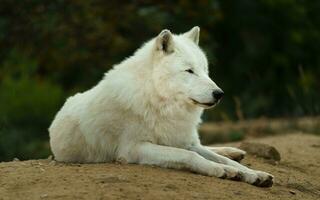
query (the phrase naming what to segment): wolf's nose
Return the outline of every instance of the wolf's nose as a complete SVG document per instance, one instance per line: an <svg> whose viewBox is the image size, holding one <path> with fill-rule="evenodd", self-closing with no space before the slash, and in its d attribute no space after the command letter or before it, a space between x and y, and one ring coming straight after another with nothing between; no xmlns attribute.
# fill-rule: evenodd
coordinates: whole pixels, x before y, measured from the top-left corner
<svg viewBox="0 0 320 200"><path fill-rule="evenodd" d="M215 99L218 100L219 100L223 97L224 93L221 89L217 89L219 90L214 90L212 94Z"/></svg>

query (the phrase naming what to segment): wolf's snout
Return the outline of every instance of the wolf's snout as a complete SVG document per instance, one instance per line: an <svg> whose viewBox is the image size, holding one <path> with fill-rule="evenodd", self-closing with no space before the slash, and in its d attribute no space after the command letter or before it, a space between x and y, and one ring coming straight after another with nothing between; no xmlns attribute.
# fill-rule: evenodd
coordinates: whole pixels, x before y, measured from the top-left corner
<svg viewBox="0 0 320 200"><path fill-rule="evenodd" d="M212 94L216 101L220 100L222 98L224 94L224 92L220 89L216 90L214 90Z"/></svg>

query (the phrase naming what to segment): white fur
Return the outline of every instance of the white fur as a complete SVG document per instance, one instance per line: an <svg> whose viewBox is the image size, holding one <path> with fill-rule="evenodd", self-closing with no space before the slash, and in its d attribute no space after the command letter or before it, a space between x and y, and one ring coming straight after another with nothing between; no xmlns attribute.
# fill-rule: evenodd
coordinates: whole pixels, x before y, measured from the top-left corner
<svg viewBox="0 0 320 200"><path fill-rule="evenodd" d="M195 27L185 34L179 35L172 34L167 30L162 31L158 36L148 42L135 52L135 54L117 65L105 75L104 79L91 89L68 98L65 104L57 114L49 129L50 135L50 144L56 160L67 162L79 162L83 163L119 161L123 162L155 165L174 168L186 168L199 173L212 176L234 178L240 175L242 180L252 184L262 183L272 178L269 174L251 170L202 146L198 138L197 127L200 122L203 108L208 108L205 103L217 103L217 99L213 98L212 91L221 90L208 76L208 65L206 57L198 45L199 37L199 28ZM187 72L188 69L192 69L194 74Z"/></svg>

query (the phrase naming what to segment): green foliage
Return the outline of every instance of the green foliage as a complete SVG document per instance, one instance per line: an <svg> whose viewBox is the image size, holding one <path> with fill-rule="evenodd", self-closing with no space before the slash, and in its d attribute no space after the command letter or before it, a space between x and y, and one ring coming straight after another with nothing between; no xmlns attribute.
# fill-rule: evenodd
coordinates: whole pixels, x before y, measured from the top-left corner
<svg viewBox="0 0 320 200"><path fill-rule="evenodd" d="M240 131L233 130L235 131L230 131L228 134L229 140L227 141L238 141L243 140L245 136L244 132Z"/></svg>
<svg viewBox="0 0 320 200"><path fill-rule="evenodd" d="M240 118L316 115L320 114L320 83L318 79L320 72L320 26L320 1L290 0L268 0L246 1L215 0L193 1L182 0L176 1L105 1L95 0L91 1L35 0L2 0L0 10L0 160L8 159L18 155L24 158L44 156L48 153L48 145L43 145L42 141L48 141L47 127L66 97L76 91L81 91L94 85L100 80L104 72L129 55L147 39L155 36L164 28L168 28L175 32L183 32L195 25L201 26L201 36L200 43L209 57L211 77L224 89L226 96L222 102L216 109L206 112L205 120L235 119Z"/></svg>
<svg viewBox="0 0 320 200"><path fill-rule="evenodd" d="M319 99L319 90L320 82L316 80L320 70L320 60L317 55L320 51L320 31L319 26L320 20L316 10L320 7L320 3L315 1L291 1L283 0L279 1L263 0L251 2L247 1L236 2L226 1L221 4L224 11L224 19L219 22L216 27L219 31L216 35L216 39L221 47L216 53L217 61L217 74L227 74L224 76L216 76L221 79L222 87L228 93L238 97L241 101L242 105L242 109L246 117L255 117L263 115L268 116L290 116L313 115L319 114L320 109L319 104L315 99ZM234 103L230 97L224 102L224 106L232 109ZM233 81L225 81L226 78Z"/></svg>
<svg viewBox="0 0 320 200"><path fill-rule="evenodd" d="M36 61L32 60L15 50L13 50L5 61L0 71L2 76L0 87L0 139L0 160L5 160L14 157L26 158L41 157L49 153L48 145L44 145L44 141L48 140L48 135L47 131L48 125L53 118L55 113L62 104L64 95L60 87L49 82L36 75L37 67Z"/></svg>

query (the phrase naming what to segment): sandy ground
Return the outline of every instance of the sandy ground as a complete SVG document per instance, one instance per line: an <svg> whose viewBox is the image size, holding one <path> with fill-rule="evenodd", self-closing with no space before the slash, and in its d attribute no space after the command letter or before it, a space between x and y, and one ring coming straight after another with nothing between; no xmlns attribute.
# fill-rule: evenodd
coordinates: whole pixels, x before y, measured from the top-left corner
<svg viewBox="0 0 320 200"><path fill-rule="evenodd" d="M188 172L147 166L110 164L68 164L56 163L50 160L35 160L0 163L0 200L15 199L88 199L93 200L98 199L176 199L255 199L279 199L283 200L290 199L304 200L309 199L320 199L320 137L312 135L295 133L295 134L276 136L248 140L272 145L279 150L282 160L276 164L249 154L242 162L255 169L264 170L271 173L275 176L275 182L272 188L259 188L245 183L203 176ZM231 146L238 146L234 142Z"/></svg>

